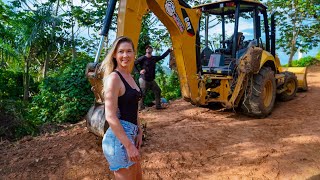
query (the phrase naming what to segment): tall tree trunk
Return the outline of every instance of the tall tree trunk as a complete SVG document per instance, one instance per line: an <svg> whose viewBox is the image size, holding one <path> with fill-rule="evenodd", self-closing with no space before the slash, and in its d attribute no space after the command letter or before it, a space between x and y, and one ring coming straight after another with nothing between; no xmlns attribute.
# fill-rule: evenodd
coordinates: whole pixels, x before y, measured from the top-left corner
<svg viewBox="0 0 320 180"><path fill-rule="evenodd" d="M29 94L29 73L30 61L29 57L24 57L24 63L25 63L23 80L24 92L23 100L26 102L27 100L28 102Z"/></svg>
<svg viewBox="0 0 320 180"><path fill-rule="evenodd" d="M1 63L0 67L2 67L4 64L4 51L3 53L4 49L2 47L1 50Z"/></svg>
<svg viewBox="0 0 320 180"><path fill-rule="evenodd" d="M71 36L72 40L72 59L74 60L76 57L75 40L74 37L74 24L72 19L72 38Z"/></svg>
<svg viewBox="0 0 320 180"><path fill-rule="evenodd" d="M46 53L45 58L43 69L43 75L42 73L43 79L46 78L47 71L48 67L49 57L50 59L49 54L49 53L50 47L49 49Z"/></svg>
<svg viewBox="0 0 320 180"><path fill-rule="evenodd" d="M57 16L59 7L59 4L60 0L58 0L57 3L55 14L55 16Z"/></svg>
<svg viewBox="0 0 320 180"><path fill-rule="evenodd" d="M71 13L72 15L71 19L72 25L71 24L72 30L72 37L71 35L72 40L71 38L72 44L72 59L74 60L76 57L76 49L75 44L74 31L74 27L75 25L74 20L73 13ZM71 12L73 9L73 1L71 1L72 5L71 8Z"/></svg>
<svg viewBox="0 0 320 180"><path fill-rule="evenodd" d="M293 55L294 57L295 51L296 39L297 35L296 28L296 20L297 14L298 13L294 12L294 18L292 20L293 28L292 35L291 46L290 50L290 54L288 62L288 66L291 67L292 65ZM293 0L292 3L292 11L295 11L295 1Z"/></svg>
<svg viewBox="0 0 320 180"><path fill-rule="evenodd" d="M292 65L292 63L293 57L296 52L296 47L295 49L296 43L296 41L298 33L297 31L296 33L295 26L294 24L293 30L293 34L291 42L290 53L288 65L290 68Z"/></svg>
<svg viewBox="0 0 320 180"><path fill-rule="evenodd" d="M292 66L292 62L294 54L295 54L294 49L295 42L293 42L291 43L290 54L288 62L288 66L291 67Z"/></svg>

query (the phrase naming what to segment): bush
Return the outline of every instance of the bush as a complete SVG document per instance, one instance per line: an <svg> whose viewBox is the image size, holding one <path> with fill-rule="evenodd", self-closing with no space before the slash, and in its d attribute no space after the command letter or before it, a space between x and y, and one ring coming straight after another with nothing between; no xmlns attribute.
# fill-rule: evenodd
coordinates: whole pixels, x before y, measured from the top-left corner
<svg viewBox="0 0 320 180"><path fill-rule="evenodd" d="M51 123L56 124L66 122L74 123L79 121L87 112L94 101L94 96L90 89L92 88L85 76L85 70L87 63L93 61L87 56L83 55L79 55L79 58L73 61L67 58L65 60L70 62L68 65L51 74L39 83L34 83L30 77L30 91L32 95L30 104L22 101L23 91L23 72L17 72L0 70L0 114L0 136L9 139L17 139L27 135L35 135L39 133L39 128L44 124Z"/></svg>
<svg viewBox="0 0 320 180"><path fill-rule="evenodd" d="M315 57L316 59L320 61L320 50L319 50Z"/></svg>
<svg viewBox="0 0 320 180"><path fill-rule="evenodd" d="M168 100L176 99L181 97L181 91L180 86L179 79L178 75L176 71L172 71L172 73L170 74L166 74L162 71L164 70L160 70L158 75L156 79L162 91L161 93L162 97L166 98Z"/></svg>
<svg viewBox="0 0 320 180"><path fill-rule="evenodd" d="M94 97L91 91L91 87L85 75L85 69L88 62L89 57L84 56L77 59L73 61L66 67L53 74L49 77L42 81L39 87L39 93L33 97L29 107L29 114L28 119L32 119L34 124L38 126L45 123L50 122L56 123L69 122L74 123L79 121L87 112L90 107L94 101Z"/></svg>
<svg viewBox="0 0 320 180"><path fill-rule="evenodd" d="M37 133L37 129L33 122L25 118L27 114L27 103L22 101L23 95L23 72L1 69L0 70L0 85L1 83L0 90L0 137L4 137L2 138L12 140L18 139L26 135L32 135ZM30 76L30 92L33 93L37 91L37 87L32 78Z"/></svg>
<svg viewBox="0 0 320 180"><path fill-rule="evenodd" d="M27 112L26 113L27 104L25 103L21 100L1 99L0 102L0 136L6 139L12 140L19 139L24 136L27 135L33 135L38 133L37 128L33 125L32 121L28 121L28 120L23 117L25 117Z"/></svg>
<svg viewBox="0 0 320 180"><path fill-rule="evenodd" d="M314 57L310 56L307 56L298 60L294 60L292 63L292 66L295 67L304 67L312 65L317 63L320 62L320 60L319 60Z"/></svg>
<svg viewBox="0 0 320 180"><path fill-rule="evenodd" d="M0 90L0 99L10 99L8 98L14 99L18 99L22 97L23 93L23 73L21 72L12 72L14 71L0 69L0 85L1 83Z"/></svg>

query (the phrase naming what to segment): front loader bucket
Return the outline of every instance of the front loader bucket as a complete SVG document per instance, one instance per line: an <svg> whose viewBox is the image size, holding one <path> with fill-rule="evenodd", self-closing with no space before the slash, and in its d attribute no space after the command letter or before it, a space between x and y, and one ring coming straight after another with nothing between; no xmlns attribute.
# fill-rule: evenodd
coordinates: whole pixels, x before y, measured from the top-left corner
<svg viewBox="0 0 320 180"><path fill-rule="evenodd" d="M294 73L296 75L298 82L298 89L305 91L309 90L308 89L307 81L306 77L307 73L307 67L281 67L282 71L288 71Z"/></svg>

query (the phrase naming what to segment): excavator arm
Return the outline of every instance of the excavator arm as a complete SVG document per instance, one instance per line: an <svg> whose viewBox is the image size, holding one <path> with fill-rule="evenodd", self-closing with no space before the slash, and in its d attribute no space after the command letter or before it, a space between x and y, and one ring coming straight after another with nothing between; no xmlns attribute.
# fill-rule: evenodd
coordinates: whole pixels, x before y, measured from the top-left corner
<svg viewBox="0 0 320 180"><path fill-rule="evenodd" d="M206 91L203 84L197 74L196 51L196 31L197 33L201 13L200 9L192 9L186 5L183 1L173 0L120 0L118 16L117 32L117 36L128 36L133 40L135 47L137 47L139 35L140 34L142 18L144 14L151 10L165 26L170 34L174 51L173 50L176 60L177 69L179 76L182 96L187 100L194 104L204 104L205 102Z"/></svg>

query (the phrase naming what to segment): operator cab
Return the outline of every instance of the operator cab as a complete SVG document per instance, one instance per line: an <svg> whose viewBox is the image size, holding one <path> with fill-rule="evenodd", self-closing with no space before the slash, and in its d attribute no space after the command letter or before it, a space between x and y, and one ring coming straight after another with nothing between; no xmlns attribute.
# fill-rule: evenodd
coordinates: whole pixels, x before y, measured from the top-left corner
<svg viewBox="0 0 320 180"><path fill-rule="evenodd" d="M203 32L199 32L200 40L198 43L202 48L198 62L201 66L202 72L204 74L211 74L232 75L236 66L237 66L239 60L246 52L249 47L256 46L264 48L261 38L260 17L262 15L266 12L266 8L263 4L251 0L233 1L225 0L202 5L193 8L200 8L204 16L204 28L199 27L205 31ZM266 43L268 49L269 47L268 39Z"/></svg>

